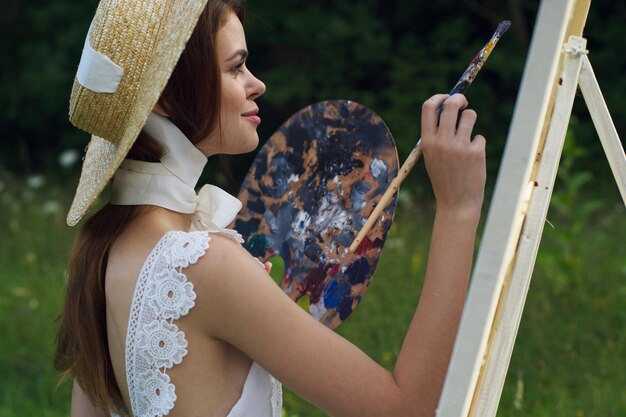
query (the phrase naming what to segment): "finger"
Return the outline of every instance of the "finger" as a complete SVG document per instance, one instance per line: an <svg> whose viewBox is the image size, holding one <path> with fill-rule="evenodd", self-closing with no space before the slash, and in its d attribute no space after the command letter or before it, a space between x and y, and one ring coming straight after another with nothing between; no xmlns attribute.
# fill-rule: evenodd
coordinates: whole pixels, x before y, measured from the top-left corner
<svg viewBox="0 0 626 417"><path fill-rule="evenodd" d="M443 103L443 109L439 124L439 133L441 133L447 137L454 137L456 134L456 126L459 114L459 111L467 107L468 102L464 95L460 94L454 94Z"/></svg>
<svg viewBox="0 0 626 417"><path fill-rule="evenodd" d="M443 103L450 95L445 94L438 94L433 96L423 104L422 109L421 124L422 122L422 138L431 139L436 133L438 128L437 125L438 120L437 115L438 110Z"/></svg>
<svg viewBox="0 0 626 417"><path fill-rule="evenodd" d="M271 270L273 265L272 264L271 262L265 262L264 264L265 270L266 268L267 273L270 273Z"/></svg>
<svg viewBox="0 0 626 417"><path fill-rule="evenodd" d="M477 134L479 135L475 135L474 140L473 138L472 142L478 144L476 145L485 146L486 144L486 139L483 135Z"/></svg>
<svg viewBox="0 0 626 417"><path fill-rule="evenodd" d="M477 114L474 110L466 109L461 112L461 114L457 130L457 138L465 142L470 142L472 133L475 123L477 119Z"/></svg>
<svg viewBox="0 0 626 417"><path fill-rule="evenodd" d="M484 155L486 147L486 139L484 136L480 135L476 135L472 141L471 142L471 146L474 147Z"/></svg>

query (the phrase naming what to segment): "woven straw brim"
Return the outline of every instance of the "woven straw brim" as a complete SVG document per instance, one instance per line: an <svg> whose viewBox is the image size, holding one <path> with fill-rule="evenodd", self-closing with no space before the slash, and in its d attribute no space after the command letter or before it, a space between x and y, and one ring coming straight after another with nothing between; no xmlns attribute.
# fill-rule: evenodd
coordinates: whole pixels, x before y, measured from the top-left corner
<svg viewBox="0 0 626 417"><path fill-rule="evenodd" d="M97 93L82 87L75 78L70 103L70 119L74 125L93 134L86 152L77 191L67 217L67 224L72 226L78 223L104 189L134 143L154 106L157 102L208 0L136 0L130 1L102 0L93 21L90 42L94 49L108 56L111 60L124 68L124 74L116 93ZM120 15L122 7L125 13Z"/></svg>

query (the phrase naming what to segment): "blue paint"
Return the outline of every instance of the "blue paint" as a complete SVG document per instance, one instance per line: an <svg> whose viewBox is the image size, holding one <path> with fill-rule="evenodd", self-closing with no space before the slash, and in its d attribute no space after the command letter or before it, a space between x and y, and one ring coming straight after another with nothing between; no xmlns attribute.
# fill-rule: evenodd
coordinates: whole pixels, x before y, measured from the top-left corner
<svg viewBox="0 0 626 417"><path fill-rule="evenodd" d="M315 239L311 237L308 237L305 242L304 249L304 253L310 260L314 262L318 262L321 257L323 253L322 248L317 244Z"/></svg>
<svg viewBox="0 0 626 417"><path fill-rule="evenodd" d="M244 236L250 236L257 231L260 224L260 219L251 218L251 219L247 221L243 221L237 218L235 225L235 229Z"/></svg>
<svg viewBox="0 0 626 417"><path fill-rule="evenodd" d="M266 187L267 194L275 198L281 198L290 190L291 186L288 179L294 171L288 160L289 156L283 153L279 153L273 157L270 170L270 174L274 184Z"/></svg>
<svg viewBox="0 0 626 417"><path fill-rule="evenodd" d="M360 180L352 184L351 191L351 198L353 206L353 211L359 211L365 206L367 201L366 194L371 188L370 184L364 181Z"/></svg>
<svg viewBox="0 0 626 417"><path fill-rule="evenodd" d="M367 277L371 274L371 266L365 258L360 258L349 265L345 271L344 275L352 285L360 284L364 282Z"/></svg>
<svg viewBox="0 0 626 417"><path fill-rule="evenodd" d="M352 313L353 309L353 305L354 299L353 297L345 297L340 304L336 309L336 310L339 315L342 322L346 320L348 316Z"/></svg>
<svg viewBox="0 0 626 417"><path fill-rule="evenodd" d="M268 240L265 236L259 235L255 235L249 239L245 246L247 250L251 253L252 256L256 257L260 257L265 255L266 248Z"/></svg>
<svg viewBox="0 0 626 417"><path fill-rule="evenodd" d="M326 288L323 294L324 305L326 309L330 309L338 307L346 295L350 294L351 286L341 286L336 280L332 280Z"/></svg>
<svg viewBox="0 0 626 417"><path fill-rule="evenodd" d="M256 213L263 214L265 211L265 206L262 201L258 200L254 200L250 199L247 204L247 209L251 211Z"/></svg>

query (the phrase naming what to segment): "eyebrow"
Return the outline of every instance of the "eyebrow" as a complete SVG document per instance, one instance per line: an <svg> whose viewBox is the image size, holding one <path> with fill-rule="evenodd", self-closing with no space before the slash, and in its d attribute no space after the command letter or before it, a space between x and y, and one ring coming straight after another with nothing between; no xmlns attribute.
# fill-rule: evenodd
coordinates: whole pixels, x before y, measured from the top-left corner
<svg viewBox="0 0 626 417"><path fill-rule="evenodd" d="M246 59L248 55L248 51L244 50L245 49L240 49L238 50L228 58L224 61L227 62L228 62L234 59L239 56L244 60Z"/></svg>

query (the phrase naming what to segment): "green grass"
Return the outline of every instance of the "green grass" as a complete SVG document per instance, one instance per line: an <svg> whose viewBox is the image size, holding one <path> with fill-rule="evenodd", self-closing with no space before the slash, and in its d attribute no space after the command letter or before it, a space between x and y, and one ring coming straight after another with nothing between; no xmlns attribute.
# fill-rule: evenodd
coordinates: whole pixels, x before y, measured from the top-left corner
<svg viewBox="0 0 626 417"><path fill-rule="evenodd" d="M69 386L63 386L56 390L58 376L52 366L56 328L55 318L60 311L64 281L64 268L74 231L64 226L65 208L61 202L69 199L67 194L54 189L42 188L36 192L20 184L6 184L0 195L1 240L0 256L0 416L69 416Z"/></svg>
<svg viewBox="0 0 626 417"><path fill-rule="evenodd" d="M525 310L499 408L498 416L621 416L626 408L626 263L626 222L623 208L616 193L602 204L570 187L555 193L554 204L548 217L555 228L546 226ZM71 196L54 186L32 191L19 184L5 184L0 193L0 373L0 417L69 416L69 387L67 383L56 390L58 376L52 367L56 329L55 319L59 312L64 286L64 267L75 230L64 226L64 216ZM384 366L391 369L400 349L403 337L418 299L426 259L433 209L408 200L399 206L396 219L372 284L360 307L339 331ZM285 390L285 414L289 417L326 416Z"/></svg>
<svg viewBox="0 0 626 417"><path fill-rule="evenodd" d="M598 213L580 229L569 219L556 220L555 230L546 225L531 286L499 409L500 416L623 416L626 409L626 332L626 221L622 204Z"/></svg>

